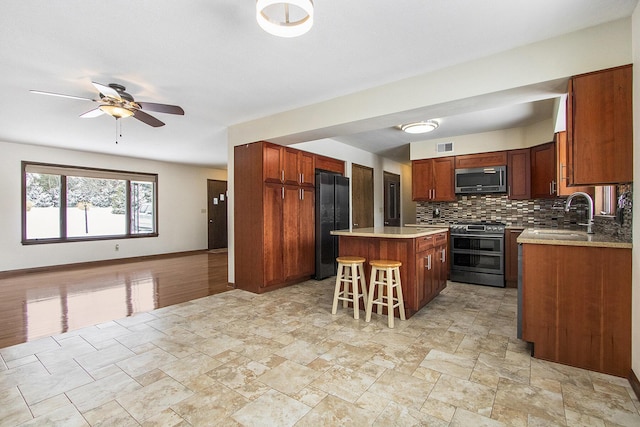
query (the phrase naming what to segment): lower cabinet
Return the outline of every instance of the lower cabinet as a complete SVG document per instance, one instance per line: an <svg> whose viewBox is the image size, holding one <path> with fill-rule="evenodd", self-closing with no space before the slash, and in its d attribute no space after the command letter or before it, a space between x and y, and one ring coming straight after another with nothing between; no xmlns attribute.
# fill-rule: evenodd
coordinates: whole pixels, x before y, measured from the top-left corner
<svg viewBox="0 0 640 427"><path fill-rule="evenodd" d="M517 239L524 229L520 227L508 227L505 231L505 264L504 268L505 272L505 284L507 288L517 288L518 274L518 246Z"/></svg>
<svg viewBox="0 0 640 427"><path fill-rule="evenodd" d="M626 378L630 374L631 363L631 249L621 248L532 244L524 244L523 248L522 325L522 338L533 343L534 357Z"/></svg>
<svg viewBox="0 0 640 427"><path fill-rule="evenodd" d="M416 246L418 251L416 258L416 287L418 306L422 307L436 297L446 286L448 276L447 247L447 233L439 233L417 241Z"/></svg>

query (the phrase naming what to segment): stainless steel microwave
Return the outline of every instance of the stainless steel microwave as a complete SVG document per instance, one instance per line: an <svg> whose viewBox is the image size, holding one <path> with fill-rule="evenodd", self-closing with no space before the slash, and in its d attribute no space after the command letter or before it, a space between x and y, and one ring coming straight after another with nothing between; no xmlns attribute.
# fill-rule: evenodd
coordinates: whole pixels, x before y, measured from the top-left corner
<svg viewBox="0 0 640 427"><path fill-rule="evenodd" d="M507 189L506 176L506 166L493 166L495 167L455 169L455 194L461 194L502 193L506 193Z"/></svg>

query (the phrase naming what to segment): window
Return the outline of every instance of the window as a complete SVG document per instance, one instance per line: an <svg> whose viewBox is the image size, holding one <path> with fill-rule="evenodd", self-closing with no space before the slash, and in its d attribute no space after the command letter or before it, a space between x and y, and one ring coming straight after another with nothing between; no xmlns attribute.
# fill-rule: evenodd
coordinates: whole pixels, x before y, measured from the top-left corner
<svg viewBox="0 0 640 427"><path fill-rule="evenodd" d="M157 192L157 175L26 162L22 162L23 183L22 222L22 243L26 244L150 236L157 236L156 198Z"/></svg>

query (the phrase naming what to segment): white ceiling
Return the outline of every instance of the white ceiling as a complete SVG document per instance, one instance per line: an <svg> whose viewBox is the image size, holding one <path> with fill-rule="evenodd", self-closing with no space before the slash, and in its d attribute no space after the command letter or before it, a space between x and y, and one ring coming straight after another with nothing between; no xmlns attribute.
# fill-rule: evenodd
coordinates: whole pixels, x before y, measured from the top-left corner
<svg viewBox="0 0 640 427"><path fill-rule="evenodd" d="M493 0L485 2L466 0L315 0L315 27L301 38L283 39L264 33L255 22L255 0L192 0L188 1L148 0L66 0L4 0L0 18L0 141L34 144L225 168L227 160L226 130L228 126L388 83L631 15L638 0ZM136 100L181 105L186 116L151 113L167 125L156 129L133 119L122 119L122 136L116 146L116 120L107 116L81 120L78 116L96 106L91 102L31 94L31 89L95 98L97 94L90 82L123 84ZM444 124L429 137L439 138L524 125L551 117L553 102L524 96L508 106L474 103L473 110L452 111L446 116L438 116ZM389 126L390 117L380 119L380 131L346 134L336 139L360 148L407 161L409 139ZM422 117L430 112L417 110L393 116L398 125Z"/></svg>

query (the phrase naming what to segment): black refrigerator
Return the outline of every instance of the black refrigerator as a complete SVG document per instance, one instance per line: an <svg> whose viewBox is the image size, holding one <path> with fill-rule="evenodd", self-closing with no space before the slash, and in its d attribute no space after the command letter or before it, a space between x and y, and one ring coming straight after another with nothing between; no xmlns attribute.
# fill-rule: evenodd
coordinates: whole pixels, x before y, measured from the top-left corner
<svg viewBox="0 0 640 427"><path fill-rule="evenodd" d="M338 254L338 238L330 234L331 230L349 229L349 178L330 172L316 171L315 180L316 191L315 232L316 239L315 262L315 279L320 280L336 274L336 258Z"/></svg>

